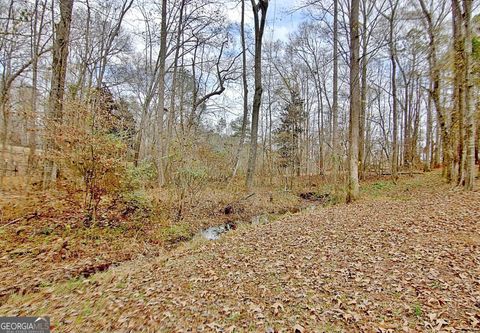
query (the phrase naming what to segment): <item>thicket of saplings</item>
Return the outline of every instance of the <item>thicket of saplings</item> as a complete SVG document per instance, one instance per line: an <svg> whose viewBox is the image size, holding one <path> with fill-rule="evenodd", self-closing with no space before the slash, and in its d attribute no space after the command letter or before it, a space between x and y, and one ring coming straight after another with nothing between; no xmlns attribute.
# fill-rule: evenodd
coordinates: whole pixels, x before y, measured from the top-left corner
<svg viewBox="0 0 480 333"><path fill-rule="evenodd" d="M84 216L83 223L84 227L109 225L108 212L114 210L133 219L135 214L152 219L161 219L164 225L173 225L193 216L214 213L233 203L241 203L243 198L255 192L253 200L258 207L265 202L270 206L278 197L277 206L286 202L291 205L298 197L299 189L317 182L310 178L299 177L295 182L291 176L285 184L285 174L288 168L280 152L276 163L269 165L260 163L257 178L257 187L248 192L244 184L245 173L240 171L232 178L235 155L238 151L238 137L224 135L198 126L195 131L175 138L170 142L167 157L163 164L166 182L163 187L158 187L157 150L151 149L140 162L135 161L135 122L126 104L115 100L108 91L99 91L91 96L87 102L66 98L61 121L47 124L44 139L50 146L42 155L43 162L38 165L32 189L39 194L45 189L44 168L43 163L52 162L56 170L47 190L62 198L75 203ZM248 151L243 150L242 160L246 160ZM297 192L292 188L293 184L297 184ZM285 211L280 207L275 208L280 211Z"/></svg>
<svg viewBox="0 0 480 333"><path fill-rule="evenodd" d="M293 137L280 131L275 137L279 148L276 152L270 152L269 158L260 159L255 189L248 191L244 184L245 173L240 171L232 178L235 155L238 151L238 137L225 135L198 126L192 133L183 133L169 142L167 157L163 164L166 182L163 187L158 187L157 152L153 147L140 161L135 161L135 123L126 103L117 100L107 91L97 91L86 102L68 98L64 102L62 120L46 126L45 141L50 143L51 148L46 150L43 157L44 161L52 161L56 169L55 180L50 183L49 189L75 202L84 215L83 225L87 227L94 225L109 225L107 212L118 209L125 216L135 214L152 219L161 219L167 225L172 225L186 219L212 213L255 193L255 203L262 209L273 211L269 206L278 197L277 206L283 204L290 205L301 197L302 193L328 194L329 203L343 202L345 195L344 188L346 173L340 166L338 175L301 175L297 144L299 135ZM44 187L43 168L40 164L37 169L38 189ZM243 149L241 160L246 161L247 149ZM276 207L280 212L285 209ZM246 166L241 164L240 170Z"/></svg>

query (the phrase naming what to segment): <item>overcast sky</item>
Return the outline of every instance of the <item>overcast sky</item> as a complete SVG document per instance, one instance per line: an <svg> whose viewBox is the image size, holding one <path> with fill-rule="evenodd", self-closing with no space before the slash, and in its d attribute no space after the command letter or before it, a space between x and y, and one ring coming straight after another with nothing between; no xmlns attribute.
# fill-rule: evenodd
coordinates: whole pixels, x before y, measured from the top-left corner
<svg viewBox="0 0 480 333"><path fill-rule="evenodd" d="M270 0L269 7L267 13L267 31L266 38L286 40L289 33L295 29L303 19L303 15L298 11L293 10L301 4L301 0ZM240 23L241 19L241 8L239 4L237 7L229 9L227 13L231 21ZM246 8L246 22L253 26L253 16L251 6L249 1L247 1Z"/></svg>
<svg viewBox="0 0 480 333"><path fill-rule="evenodd" d="M295 11L304 0L270 0L267 15L267 25L264 40L279 40L287 41L289 33L293 32L304 19L304 15L299 11ZM208 104L210 109L224 109L224 113L218 113L213 116L213 121L219 117L225 117L228 123L242 112L242 97L241 90L229 86L223 95L214 97ZM241 7L239 3L237 6L230 4L224 10L231 22L240 24L241 20ZM142 25L140 23L143 19L138 11L132 10L127 17L126 24L131 28L135 29ZM250 32L253 28L253 15L250 1L246 0L246 23L250 28ZM143 43L137 47L143 49Z"/></svg>

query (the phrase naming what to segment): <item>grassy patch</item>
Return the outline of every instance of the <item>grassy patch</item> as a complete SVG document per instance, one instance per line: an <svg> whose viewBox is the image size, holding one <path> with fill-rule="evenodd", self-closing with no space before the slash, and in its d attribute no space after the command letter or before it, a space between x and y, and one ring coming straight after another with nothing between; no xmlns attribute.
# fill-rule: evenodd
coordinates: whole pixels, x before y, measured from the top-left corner
<svg viewBox="0 0 480 333"><path fill-rule="evenodd" d="M373 183L362 186L362 194L369 196L377 197L381 195L395 187L395 183L394 185L393 182L389 181L378 181Z"/></svg>
<svg viewBox="0 0 480 333"><path fill-rule="evenodd" d="M414 316L418 319L420 319L423 313L422 309L420 304L415 304L412 308L412 312Z"/></svg>
<svg viewBox="0 0 480 333"><path fill-rule="evenodd" d="M163 228L160 233L164 241L171 243L174 243L191 239L193 235L188 224L182 223L178 224L175 224L171 226Z"/></svg>
<svg viewBox="0 0 480 333"><path fill-rule="evenodd" d="M83 279L75 278L73 279L67 280L67 281L63 283L56 286L56 293L61 294L68 294L75 290L79 290L84 288Z"/></svg>

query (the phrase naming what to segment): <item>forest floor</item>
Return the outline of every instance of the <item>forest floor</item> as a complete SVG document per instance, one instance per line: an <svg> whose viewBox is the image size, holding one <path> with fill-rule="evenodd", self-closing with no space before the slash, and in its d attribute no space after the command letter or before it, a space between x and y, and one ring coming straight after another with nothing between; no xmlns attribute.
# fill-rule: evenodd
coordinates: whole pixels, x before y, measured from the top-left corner
<svg viewBox="0 0 480 333"><path fill-rule="evenodd" d="M444 185L438 172L403 178L397 185L386 182L377 182L364 187L361 200L349 205L341 204L287 215L273 222L259 226L243 225L212 242L196 238L156 257L140 258L89 276L41 286L30 292L18 292L10 296L0 307L0 315L49 315L56 332L189 332L204 331L215 332L480 332L480 192L467 192Z"/></svg>

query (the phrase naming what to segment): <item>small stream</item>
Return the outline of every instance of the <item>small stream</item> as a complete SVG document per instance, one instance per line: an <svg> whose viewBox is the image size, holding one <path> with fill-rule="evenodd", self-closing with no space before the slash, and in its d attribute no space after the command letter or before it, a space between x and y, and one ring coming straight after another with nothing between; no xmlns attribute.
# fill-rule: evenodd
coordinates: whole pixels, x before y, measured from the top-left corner
<svg viewBox="0 0 480 333"><path fill-rule="evenodd" d="M255 216L249 221L241 221L229 222L225 224L217 226L214 226L201 230L199 234L205 239L210 240L216 240L220 238L222 234L232 230L236 229L238 225L245 224L259 225L264 224L271 222L271 218L266 214Z"/></svg>
<svg viewBox="0 0 480 333"><path fill-rule="evenodd" d="M267 224L273 221L273 217L268 214L262 214L253 217L248 221L240 221L242 220L227 223L222 225L214 226L204 229L199 232L199 235L203 238L207 240L216 240L220 238L223 234L236 229L240 225L244 224L259 225ZM315 205L309 205L299 210L301 211L308 211L313 210L319 206Z"/></svg>
<svg viewBox="0 0 480 333"><path fill-rule="evenodd" d="M217 226L213 226L208 228L201 231L200 230L200 235L204 238L208 240L214 240L219 239L221 235L229 231L234 229L233 223L228 223L226 224Z"/></svg>
<svg viewBox="0 0 480 333"><path fill-rule="evenodd" d="M257 225L267 224L272 222L272 216L268 214L261 214L255 216L248 221L239 220L232 222L228 222L224 224L207 228L200 231L199 234L201 237L207 240L216 240L220 238L223 234L228 232L228 231L236 229L238 225L246 224ZM295 212L302 211L310 211L315 209L320 206L322 206L328 201L330 197L330 193L322 194L318 194L314 192L308 192L299 194L299 198L303 199L304 205Z"/></svg>

